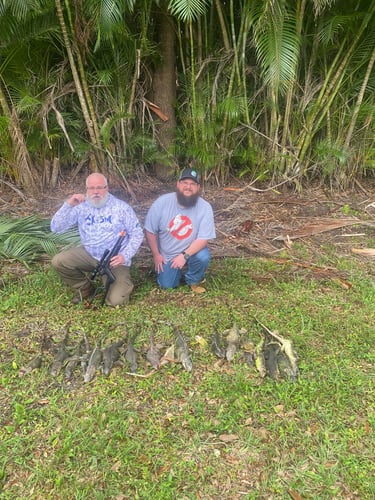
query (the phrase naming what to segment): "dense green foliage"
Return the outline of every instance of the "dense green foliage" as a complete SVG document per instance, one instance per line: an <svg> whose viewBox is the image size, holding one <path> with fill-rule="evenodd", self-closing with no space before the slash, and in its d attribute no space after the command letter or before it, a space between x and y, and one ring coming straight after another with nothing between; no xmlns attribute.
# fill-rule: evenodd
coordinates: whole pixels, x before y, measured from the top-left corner
<svg viewBox="0 0 375 500"><path fill-rule="evenodd" d="M3 0L0 4L0 152L0 174L27 189L54 186L59 175L69 175L86 164L123 178L147 170L150 166L161 163L172 169L176 162L191 162L206 172L207 178L224 183L230 174L249 176L253 179L291 182L300 188L306 180L317 179L336 187L348 186L362 177L374 177L374 121L375 3L371 0L228 0L168 0L163 1L107 0L23 0ZM166 26L171 26L172 37L163 45L163 34ZM165 76L171 87L161 84L156 88L156 80ZM164 122L162 112L171 109L169 119Z"/></svg>

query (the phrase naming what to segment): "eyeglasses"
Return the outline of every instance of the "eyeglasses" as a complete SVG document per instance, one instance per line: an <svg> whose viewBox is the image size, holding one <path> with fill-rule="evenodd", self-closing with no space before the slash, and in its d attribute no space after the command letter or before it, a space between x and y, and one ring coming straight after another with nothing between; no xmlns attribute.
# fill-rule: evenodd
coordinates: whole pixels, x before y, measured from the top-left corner
<svg viewBox="0 0 375 500"><path fill-rule="evenodd" d="M179 183L184 186L196 187L199 186L195 181L191 180L192 181L188 180L180 180Z"/></svg>
<svg viewBox="0 0 375 500"><path fill-rule="evenodd" d="M93 187L91 186L86 188L87 191L101 191L107 189L108 186L97 186Z"/></svg>

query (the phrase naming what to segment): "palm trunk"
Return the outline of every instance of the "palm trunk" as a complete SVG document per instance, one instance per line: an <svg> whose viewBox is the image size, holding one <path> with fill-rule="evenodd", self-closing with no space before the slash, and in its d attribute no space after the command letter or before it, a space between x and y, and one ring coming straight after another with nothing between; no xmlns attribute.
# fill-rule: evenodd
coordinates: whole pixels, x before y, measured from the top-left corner
<svg viewBox="0 0 375 500"><path fill-rule="evenodd" d="M221 29L222 36L223 40L224 48L227 53L230 49L230 45L229 38L226 27L221 3L219 0L215 0L215 5L217 12Z"/></svg>
<svg viewBox="0 0 375 500"><path fill-rule="evenodd" d="M60 0L55 0L56 10L57 8L57 14L60 25L69 62L75 86L85 122L93 149L94 157L94 165L92 166L92 170L97 170L98 166L101 162L101 153L100 142L98 138L98 132L95 127L96 121L92 111L90 115L89 106L85 94L83 85L80 78L79 73L74 57L71 43L69 37L66 24L64 18L61 2ZM87 84L86 85L86 94L88 93ZM83 69L81 62L81 74Z"/></svg>
<svg viewBox="0 0 375 500"><path fill-rule="evenodd" d="M292 112L292 104L296 89L297 78L292 82L287 91L285 101L285 110L283 119L282 130L282 135L280 143L282 148L281 150L283 157L282 161L284 164L284 170L287 164L286 156L287 152L287 147L288 135L290 138L290 123ZM306 0L301 0L303 1L298 2L296 12L297 10L296 21L296 33L300 40L302 32L303 21L306 5Z"/></svg>
<svg viewBox="0 0 375 500"><path fill-rule="evenodd" d="M375 4L372 9L364 18L361 25L356 33L355 39L350 39L350 45L348 48L348 37L345 38L338 51L337 55L326 76L322 88L315 104L313 107L305 125L304 130L296 147L299 165L302 164L313 139L322 121L329 111L330 106L340 89L341 83L344 77L346 68L375 10ZM341 55L343 59L339 62Z"/></svg>
<svg viewBox="0 0 375 500"><path fill-rule="evenodd" d="M368 83L375 61L375 48L374 48L369 62L367 68L365 76L361 86L359 94L358 94L356 103L351 119L346 137L344 145L347 150L349 147L354 130L360 109L363 99Z"/></svg>
<svg viewBox="0 0 375 500"><path fill-rule="evenodd" d="M17 182L24 188L32 192L36 192L36 185L37 177L35 172L33 172L31 159L28 151L23 133L20 126L18 116L16 110L10 108L2 86L0 83L0 108L4 116L8 118L9 123L8 127L9 133L11 139L13 155L12 164L12 169L15 175Z"/></svg>
<svg viewBox="0 0 375 500"><path fill-rule="evenodd" d="M176 96L175 48L175 27L173 18L170 16L166 8L162 8L157 10L157 21L159 44L162 61L155 69L153 77L153 101L168 118L157 125L158 137L158 141L161 148L166 151L170 150L174 142L176 130L175 104ZM170 167L159 162L154 166L156 175L161 178L167 177L170 173Z"/></svg>

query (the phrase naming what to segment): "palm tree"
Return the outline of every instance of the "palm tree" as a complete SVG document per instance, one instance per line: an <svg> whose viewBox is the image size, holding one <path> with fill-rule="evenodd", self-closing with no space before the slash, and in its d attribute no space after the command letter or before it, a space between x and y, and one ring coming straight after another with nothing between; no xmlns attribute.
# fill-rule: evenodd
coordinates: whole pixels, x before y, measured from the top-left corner
<svg viewBox="0 0 375 500"><path fill-rule="evenodd" d="M175 53L176 23L174 19L168 11L166 2L160 2L159 6L155 6L155 41L158 47L159 57L154 59L152 78L152 87L150 95L151 101L156 104L165 116L157 122L157 139L160 148L167 152L171 150L175 139L176 129L176 117L175 113L176 91L176 57ZM168 177L170 170L168 163L157 162L154 166L157 177L162 178Z"/></svg>
<svg viewBox="0 0 375 500"><path fill-rule="evenodd" d="M65 21L62 5L60 0L55 0L57 15L60 25L65 47L67 54L75 86L85 122L93 151L91 168L93 171L104 168L104 158L102 152L101 142L97 118L92 101L82 58L80 47L74 27L75 25L72 18L73 14L69 0L65 0L65 8L67 12L68 24ZM74 8L79 11L80 2L75 2ZM68 33L68 25L70 29L70 33Z"/></svg>
<svg viewBox="0 0 375 500"><path fill-rule="evenodd" d="M354 2L349 6L348 13L334 10L322 16L315 36L327 41L328 50L323 55L323 66L324 72L320 78L319 90L306 111L304 125L295 143L295 149L299 161L292 161L289 167L293 170L300 168L304 173L309 165L309 155L313 155L314 141L326 129L329 142L340 148L346 144L340 137L344 137L348 119L353 123L352 112L353 107L351 97L348 96L357 94L357 88L351 86L353 67L357 66L355 61L360 53L359 48L366 45L366 60L370 62L368 68L372 68L368 54L374 50L375 42L373 35L375 6L373 2L368 7L366 2L359 3ZM332 117L342 113L342 109L349 110L337 125L337 130L332 129ZM364 94L368 79L366 76L362 83L362 90ZM338 36L341 26L345 27L342 36ZM343 151L346 163L349 159L347 152ZM342 164L339 168L341 177L342 171ZM335 174L334 170L330 169L331 174ZM337 140L332 139L335 134ZM329 48L334 49L330 53ZM363 65L363 58L360 65ZM322 61L317 59L317 63ZM315 67L315 72L319 68Z"/></svg>
<svg viewBox="0 0 375 500"><path fill-rule="evenodd" d="M1 140L2 175L7 175L24 186L55 184L60 166L75 175L83 165L118 175L126 185L129 174L154 164L157 175L169 175L173 161L190 162L205 171L207 178L226 183L230 173L277 181L293 182L299 187L310 178L354 177L356 170L369 173L374 149L373 123L374 53L374 2L367 0L349 0L345 3L329 0L149 0L138 2L134 0L26 0L22 2L2 1L0 7L0 107L3 115L0 120Z"/></svg>
<svg viewBox="0 0 375 500"><path fill-rule="evenodd" d="M4 116L7 120L9 133L11 154L8 158L10 165L9 171L19 182L22 187L31 192L36 191L37 180L36 176L33 172L30 156L26 144L19 121L16 108L10 104L10 100L7 96L4 88L4 84L0 80L0 108Z"/></svg>
<svg viewBox="0 0 375 500"><path fill-rule="evenodd" d="M13 38L19 35L19 25L8 21L12 18L16 19L20 24L27 22L27 17L21 5L4 2L0 15L0 29L2 33L2 38L0 46L0 109L6 122L9 136L7 147L3 148L5 155L3 159L7 166L6 169L10 176L15 179L20 186L32 192L36 190L38 179L33 171L31 159L28 151L25 137L22 129L20 116L18 112L13 90L14 84L11 86L7 84L8 80L16 83L21 81L25 76L21 63L22 61L20 57L21 53L13 43Z"/></svg>

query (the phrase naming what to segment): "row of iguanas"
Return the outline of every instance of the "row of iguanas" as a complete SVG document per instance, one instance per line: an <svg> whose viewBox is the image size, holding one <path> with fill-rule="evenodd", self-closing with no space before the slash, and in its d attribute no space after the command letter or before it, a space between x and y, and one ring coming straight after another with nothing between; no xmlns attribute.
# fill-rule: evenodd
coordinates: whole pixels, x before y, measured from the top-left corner
<svg viewBox="0 0 375 500"><path fill-rule="evenodd" d="M143 377L149 376L164 365L168 363L180 363L185 371L191 372L193 368L191 353L186 337L175 324L168 323L173 330L173 342L162 355L162 346L156 343L152 332L149 337L149 347L141 352L134 345L141 328L131 335L105 345L104 339L100 339L95 346L91 347L85 334L77 345L72 349L69 345L69 324L67 325L64 337L60 343L53 348L54 354L49 370L50 375L55 377L63 372L66 379L70 380L79 368L85 383L91 382L99 371L108 378L114 367L119 365L127 367L126 373ZM235 321L229 329L220 333L217 328L210 338L210 347L213 354L225 362L232 362L239 357L244 358L250 366L255 366L261 377L268 376L275 380L283 379L296 381L298 377L298 358L291 342L280 335L277 331L273 332L257 321L262 328L261 341L255 342L249 340L246 330L238 328ZM19 376L22 377L34 370L40 368L46 359L46 341L42 338L39 351L26 365L19 370ZM144 356L151 368L147 374L137 374L139 356Z"/></svg>

